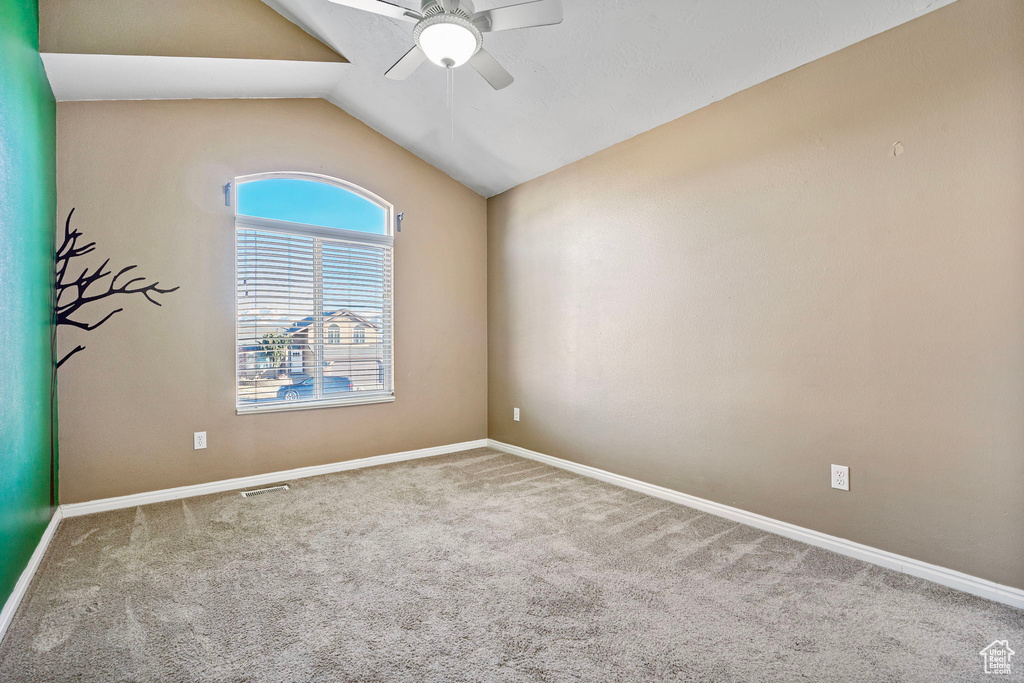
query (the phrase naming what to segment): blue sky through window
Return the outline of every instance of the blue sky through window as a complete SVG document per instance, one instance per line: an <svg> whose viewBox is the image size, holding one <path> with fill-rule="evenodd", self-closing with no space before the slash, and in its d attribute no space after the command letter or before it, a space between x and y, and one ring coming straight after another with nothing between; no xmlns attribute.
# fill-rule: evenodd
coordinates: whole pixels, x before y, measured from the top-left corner
<svg viewBox="0 0 1024 683"><path fill-rule="evenodd" d="M378 234L387 234L386 213L382 207L360 196L335 185L309 180L282 178L273 178L242 183L237 187L238 214Z"/></svg>

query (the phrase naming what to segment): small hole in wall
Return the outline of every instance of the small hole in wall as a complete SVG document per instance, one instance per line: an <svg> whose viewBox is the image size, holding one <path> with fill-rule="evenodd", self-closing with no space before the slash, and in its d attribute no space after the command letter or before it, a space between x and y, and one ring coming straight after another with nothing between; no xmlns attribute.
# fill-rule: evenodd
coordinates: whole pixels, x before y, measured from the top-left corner
<svg viewBox="0 0 1024 683"><path fill-rule="evenodd" d="M893 144L893 157L897 157L903 154L904 150L904 147L901 142L897 142Z"/></svg>

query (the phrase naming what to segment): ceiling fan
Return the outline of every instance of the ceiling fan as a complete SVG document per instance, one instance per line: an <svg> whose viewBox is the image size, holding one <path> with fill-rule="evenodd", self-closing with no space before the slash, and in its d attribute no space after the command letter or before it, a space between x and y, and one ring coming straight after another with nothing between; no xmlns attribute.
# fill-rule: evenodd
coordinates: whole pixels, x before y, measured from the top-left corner
<svg viewBox="0 0 1024 683"><path fill-rule="evenodd" d="M496 91L506 87L515 79L482 47L483 33L556 24L562 22L562 8L559 0L538 0L476 12L471 0L422 0L420 12L414 11L385 0L329 0L335 3L374 13L415 23L413 31L415 45L385 73L385 77L396 80L402 80L408 77L426 60L450 69L469 63Z"/></svg>

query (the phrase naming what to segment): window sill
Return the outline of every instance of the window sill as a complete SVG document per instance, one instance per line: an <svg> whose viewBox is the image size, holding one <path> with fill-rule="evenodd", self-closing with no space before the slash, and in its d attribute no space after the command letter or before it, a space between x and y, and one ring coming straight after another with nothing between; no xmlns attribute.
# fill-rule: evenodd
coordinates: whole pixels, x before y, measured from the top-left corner
<svg viewBox="0 0 1024 683"><path fill-rule="evenodd" d="M391 402L395 402L395 396L391 394L377 394L365 397L351 397L329 401L282 403L248 407L242 407L236 406L236 415L244 415L329 408L345 406L364 405Z"/></svg>

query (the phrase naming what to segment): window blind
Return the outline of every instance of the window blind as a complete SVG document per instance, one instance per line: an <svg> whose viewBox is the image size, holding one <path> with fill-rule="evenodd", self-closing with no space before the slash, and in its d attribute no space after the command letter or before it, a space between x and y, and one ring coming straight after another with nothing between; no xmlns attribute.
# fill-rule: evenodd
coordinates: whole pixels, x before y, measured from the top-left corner
<svg viewBox="0 0 1024 683"><path fill-rule="evenodd" d="M237 409L241 412L393 400L392 237L239 216L236 220Z"/></svg>

